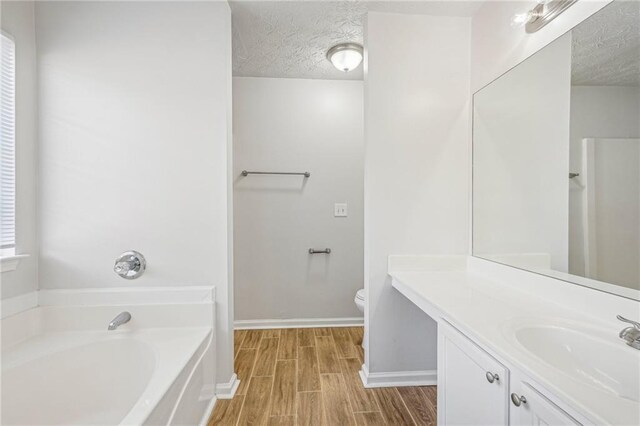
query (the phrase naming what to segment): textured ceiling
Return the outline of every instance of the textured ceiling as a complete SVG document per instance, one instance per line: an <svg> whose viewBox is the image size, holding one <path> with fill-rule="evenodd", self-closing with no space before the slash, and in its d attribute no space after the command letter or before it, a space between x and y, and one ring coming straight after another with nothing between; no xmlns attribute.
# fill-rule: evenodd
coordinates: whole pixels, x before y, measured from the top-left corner
<svg viewBox="0 0 640 426"><path fill-rule="evenodd" d="M572 85L631 86L640 86L640 1L625 1L617 0L609 5L575 28L572 32L573 45L572 52Z"/></svg>
<svg viewBox="0 0 640 426"><path fill-rule="evenodd" d="M333 79L363 79L362 66L347 74L335 69L325 57L326 52L331 46L343 42L363 43L363 20L367 11L440 15L445 16L472 16L482 3L478 1L360 1L356 0L334 1L239 1L230 1L233 23L233 76Z"/></svg>

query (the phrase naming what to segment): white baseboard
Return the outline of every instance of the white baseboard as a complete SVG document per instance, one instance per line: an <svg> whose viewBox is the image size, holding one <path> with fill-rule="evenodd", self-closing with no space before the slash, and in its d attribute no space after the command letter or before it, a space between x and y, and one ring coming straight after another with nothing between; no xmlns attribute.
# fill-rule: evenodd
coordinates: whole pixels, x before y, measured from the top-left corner
<svg viewBox="0 0 640 426"><path fill-rule="evenodd" d="M208 422L215 407L216 401L217 403L217 398L214 396L211 400L207 407L203 416L199 424L199 426L204 426L208 425Z"/></svg>
<svg viewBox="0 0 640 426"><path fill-rule="evenodd" d="M364 322L364 318L360 317L348 317L346 318L316 318L294 319L276 319L254 320L238 320L234 321L234 328L238 330L249 329L261 329L284 328L303 328L326 327L342 327L363 326Z"/></svg>
<svg viewBox="0 0 640 426"><path fill-rule="evenodd" d="M1 318L5 318L10 316L27 310L38 306L38 291L32 291L34 292L27 293L17 296L9 298L2 299L0 308L1 314Z"/></svg>
<svg viewBox="0 0 640 426"><path fill-rule="evenodd" d="M234 373L228 383L220 383L216 384L216 395L217 399L232 399L237 391L240 381L235 373Z"/></svg>
<svg viewBox="0 0 640 426"><path fill-rule="evenodd" d="M428 386L437 384L437 370L410 371L398 372L370 373L364 363L359 373L363 384L365 388L388 387L417 386Z"/></svg>

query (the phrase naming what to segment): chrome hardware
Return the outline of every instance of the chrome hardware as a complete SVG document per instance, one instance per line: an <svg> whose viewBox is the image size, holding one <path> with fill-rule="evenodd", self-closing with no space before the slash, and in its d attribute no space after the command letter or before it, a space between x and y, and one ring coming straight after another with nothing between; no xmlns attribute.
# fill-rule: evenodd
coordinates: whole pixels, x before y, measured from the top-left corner
<svg viewBox="0 0 640 426"><path fill-rule="evenodd" d="M621 316L622 315L617 315L616 318L621 321L633 325L633 327L640 330L640 323L626 318Z"/></svg>
<svg viewBox="0 0 640 426"><path fill-rule="evenodd" d="M323 250L316 250L312 248L311 248L308 250L309 254L329 254L331 253L331 249L329 248L327 248Z"/></svg>
<svg viewBox="0 0 640 426"><path fill-rule="evenodd" d="M486 379L487 379L489 383L494 383L494 381L499 381L500 379L498 374L490 373L492 372L487 371L486 374Z"/></svg>
<svg viewBox="0 0 640 426"><path fill-rule="evenodd" d="M519 396L515 393L511 393L511 399L513 403L516 407L520 407L522 403L523 404L527 404L527 400L525 396Z"/></svg>
<svg viewBox="0 0 640 426"><path fill-rule="evenodd" d="M130 321L132 317L130 313L126 311L120 313L109 323L108 328L109 331L115 330L121 325L126 323Z"/></svg>
<svg viewBox="0 0 640 426"><path fill-rule="evenodd" d="M298 175L306 177L304 178L309 178L311 173L307 171L303 172L266 172L250 171L244 170L240 173L245 177L250 174L265 175Z"/></svg>
<svg viewBox="0 0 640 426"><path fill-rule="evenodd" d="M539 1L537 5L530 11L532 18L526 23L525 27L526 33L533 33L539 30L550 22L576 2L578 0L554 0L552 1Z"/></svg>
<svg viewBox="0 0 640 426"><path fill-rule="evenodd" d="M619 337L624 340L627 345L639 350L640 350L640 323L623 317L617 314L617 319L621 321L632 325L631 327L627 327L620 331Z"/></svg>
<svg viewBox="0 0 640 426"><path fill-rule="evenodd" d="M146 268L146 261L144 257L141 253L134 251L128 251L121 254L116 260L114 266L114 272L123 278L131 280L140 277L144 272Z"/></svg>

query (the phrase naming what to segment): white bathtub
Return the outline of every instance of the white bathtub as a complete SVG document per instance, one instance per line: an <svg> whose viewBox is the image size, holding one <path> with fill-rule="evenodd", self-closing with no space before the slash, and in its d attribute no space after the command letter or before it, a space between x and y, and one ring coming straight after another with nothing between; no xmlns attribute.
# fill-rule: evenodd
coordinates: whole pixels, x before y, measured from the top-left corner
<svg viewBox="0 0 640 426"><path fill-rule="evenodd" d="M170 306L126 306L40 307L3 320L2 377L2 425L85 425L196 424L205 419L214 400L210 363L213 359L213 327L198 326L199 315L184 322L185 318L202 307L183 304ZM131 311L132 320L115 331L106 331L106 325L119 311ZM179 323L173 327L172 317ZM158 327L148 327L156 322Z"/></svg>

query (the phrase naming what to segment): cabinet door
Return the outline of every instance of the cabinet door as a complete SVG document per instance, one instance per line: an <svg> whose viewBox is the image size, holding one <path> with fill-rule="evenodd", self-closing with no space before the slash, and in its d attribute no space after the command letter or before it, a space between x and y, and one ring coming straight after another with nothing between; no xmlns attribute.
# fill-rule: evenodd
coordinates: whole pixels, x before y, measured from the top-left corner
<svg viewBox="0 0 640 426"><path fill-rule="evenodd" d="M568 414L529 385L528 383L521 382L513 386L516 395L515 399L524 397L527 402L521 402L519 406L514 405L511 407L512 419L511 423L515 425L528 426L540 426L579 425L579 423Z"/></svg>
<svg viewBox="0 0 640 426"><path fill-rule="evenodd" d="M506 425L508 421L508 397L509 371L492 357L453 327L443 321L438 324L438 425L486 425L495 426Z"/></svg>

